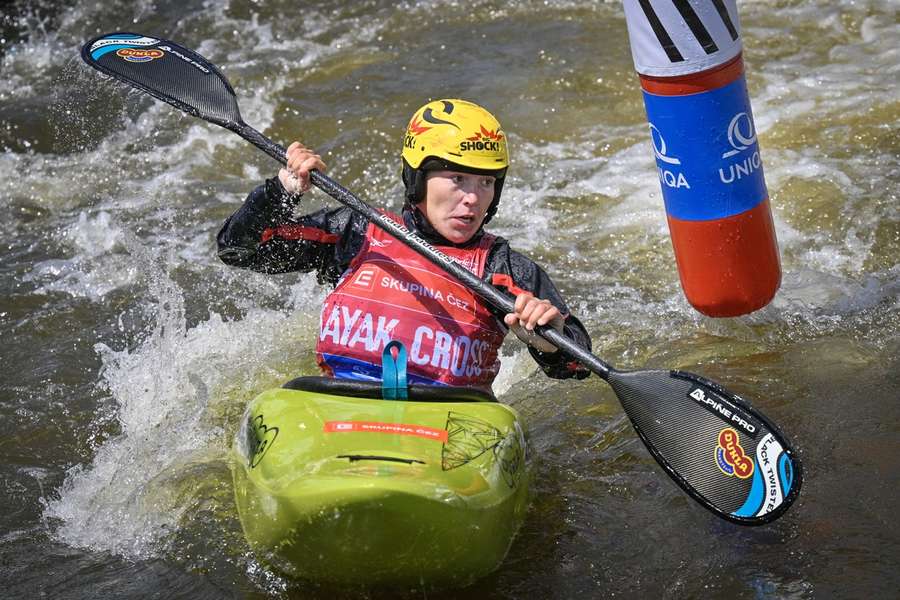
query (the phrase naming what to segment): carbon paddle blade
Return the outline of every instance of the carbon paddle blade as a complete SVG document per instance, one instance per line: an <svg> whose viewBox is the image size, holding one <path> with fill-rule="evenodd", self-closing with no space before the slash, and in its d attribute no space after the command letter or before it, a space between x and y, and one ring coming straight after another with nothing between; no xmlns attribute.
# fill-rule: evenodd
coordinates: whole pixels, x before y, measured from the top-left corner
<svg viewBox="0 0 900 600"><path fill-rule="evenodd" d="M117 32L103 35L88 42L82 47L81 56L86 63L104 73L137 88L190 114L231 129L242 122L234 91L226 79L215 66L195 52L170 41L127 32Z"/></svg>
<svg viewBox="0 0 900 600"><path fill-rule="evenodd" d="M722 518L743 525L758 525L773 521L785 512L798 495L802 478L801 464L785 437L766 417L740 398L711 381L694 374L678 371L644 371L624 372L612 370L608 379L639 435L659 464L694 499Z"/></svg>

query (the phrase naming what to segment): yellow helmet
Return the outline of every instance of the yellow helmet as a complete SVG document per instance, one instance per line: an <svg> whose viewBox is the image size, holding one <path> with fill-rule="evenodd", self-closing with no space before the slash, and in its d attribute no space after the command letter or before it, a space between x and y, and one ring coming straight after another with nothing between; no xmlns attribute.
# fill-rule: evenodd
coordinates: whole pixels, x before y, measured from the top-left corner
<svg viewBox="0 0 900 600"><path fill-rule="evenodd" d="M496 118L488 111L474 103L458 99L443 99L430 102L421 107L412 117L405 132L402 151L403 173L407 201L413 205L424 199L425 185L425 172L429 170L446 169L495 176L494 199L486 214L485 223L495 214L509 161L506 136Z"/></svg>

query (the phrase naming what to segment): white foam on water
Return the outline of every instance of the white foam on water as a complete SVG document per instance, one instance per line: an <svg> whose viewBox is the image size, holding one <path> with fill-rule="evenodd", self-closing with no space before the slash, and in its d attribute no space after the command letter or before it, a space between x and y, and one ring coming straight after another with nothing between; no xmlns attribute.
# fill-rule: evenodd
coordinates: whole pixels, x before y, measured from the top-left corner
<svg viewBox="0 0 900 600"><path fill-rule="evenodd" d="M108 262L102 271L93 270L82 260L72 260L50 259L34 264L34 270L22 277L23 281L32 281L43 282L33 292L37 294L64 293L73 297L100 300L115 290L133 283L138 276L134 266L125 261Z"/></svg>
<svg viewBox="0 0 900 600"><path fill-rule="evenodd" d="M65 45L55 32L38 31L31 32L29 40L9 46L0 59L0 73L4 73L0 80L0 102L27 99L35 95L35 89L33 83L35 79L34 74L48 70L54 65L59 63L66 51Z"/></svg>
<svg viewBox="0 0 900 600"><path fill-rule="evenodd" d="M240 410L267 379L282 380L285 376L273 368L296 354L295 347L308 347L309 324L318 317L309 310L316 304L308 280L294 287L292 311L252 308L239 321L226 321L213 312L209 319L189 329L186 325L182 292L158 263L160 259L133 239L128 242L133 255L140 257L142 270L151 273L151 295L157 306L157 321L152 331L136 348L116 350L102 343L96 346L103 363L101 385L114 401L121 433L98 446L91 465L70 470L56 500L47 504L46 516L59 520L56 535L68 544L135 557L153 556L164 547L167 536L177 528L189 503L183 491L172 486L180 471L191 463L222 459L227 449L227 416Z"/></svg>
<svg viewBox="0 0 900 600"><path fill-rule="evenodd" d="M491 227L512 240L516 249L530 251L550 239L557 243L567 244L616 233L624 229L642 228L650 236L667 236L667 229L664 210L649 142L635 144L611 155L601 151L607 142L610 127L592 127L573 133L577 141L565 143L539 143L514 139L517 157L513 167L516 174L510 176L511 186L505 188L497 225L492 222ZM572 230L559 231L555 228L556 212L546 204L549 198L590 199L607 206L602 219L586 218ZM635 127L621 133L635 135Z"/></svg>
<svg viewBox="0 0 900 600"><path fill-rule="evenodd" d="M214 394L224 386L233 385L235 374L259 377L257 370L263 366L254 334L257 329L271 331L286 330L284 315L261 311L239 322L225 323L216 315L197 327L186 331L176 322L160 328L139 348L132 351L115 351L103 345L98 346L104 365L104 384L117 403L117 417L123 432L98 448L90 466L70 471L56 501L48 505L47 516L62 520L56 534L69 544L133 556L144 556L157 550L166 535L178 526L184 505L167 497L166 490L157 488L153 481L177 474L179 469L195 460L205 460L209 452L221 457L222 424L217 424Z"/></svg>
<svg viewBox="0 0 900 600"><path fill-rule="evenodd" d="M22 277L22 281L35 282L37 286L33 293L42 294L60 292L76 297L100 300L112 291L132 284L138 279L138 269L132 260L122 252L122 230L107 211L100 211L90 217L87 211L81 211L76 221L63 231L60 236L74 254L72 258L43 260L34 264L32 269Z"/></svg>
<svg viewBox="0 0 900 600"><path fill-rule="evenodd" d="M769 2L750 3L760 14L743 22L768 24L775 18L779 24L760 28L749 26L745 31L745 55L750 65L752 81L763 81L762 86L750 89L769 190L776 193L787 184L800 181L827 187L842 194L841 205L827 207L841 215L836 227L826 221L814 230L797 231L775 212L776 224L784 262L784 283L778 297L791 299L792 290L807 289L811 269L821 274L823 287L834 283L835 277L852 286L866 271L875 248L878 225L886 219L895 220L900 217L896 202L897 172L900 162L893 149L857 142L853 137L883 131L900 137L900 124L890 107L900 92L897 40L900 36L895 10L887 10L884 1L824 3L779 6L771 16ZM819 32L813 47L797 53L782 55L766 41L791 35L791 27L808 27L814 22ZM796 130L804 143L800 147L785 133ZM786 193L779 201L789 207L793 199ZM859 154L847 156L846 148L859 148ZM881 114L887 119L881 124L872 116ZM809 210L820 210L813 202ZM766 140L771 134L774 145ZM786 142L794 147L780 147Z"/></svg>
<svg viewBox="0 0 900 600"><path fill-rule="evenodd" d="M810 316L821 315L843 316L870 309L897 293L897 285L886 287L876 277L867 277L862 280L851 280L827 274L811 269L798 269L784 284L784 292L773 300L773 306L787 313Z"/></svg>
<svg viewBox="0 0 900 600"><path fill-rule="evenodd" d="M510 355L500 352L501 367L492 385L495 396L502 400L503 395L507 393L514 385L528 378L537 371L538 367L527 350L521 345L516 345Z"/></svg>
<svg viewBox="0 0 900 600"><path fill-rule="evenodd" d="M75 249L85 256L92 257L111 252L116 246L121 244L121 229L113 223L109 213L101 210L94 218L90 218L84 210L79 213L78 221L70 226L65 233L66 238L70 240Z"/></svg>
<svg viewBox="0 0 900 600"><path fill-rule="evenodd" d="M3 56L2 71L9 76L0 79L0 98L29 97L35 93L26 82L33 80L33 71L64 70L70 80L72 71L79 73L79 103L106 107L106 93L121 94L128 103L146 103L148 108L132 119L122 118L122 129L111 133L92 149L73 155L49 156L6 153L0 157L0 179L17 182L15 193L39 204L57 208L70 207L117 192L117 201L136 208L135 202L153 202L161 190L183 189L198 178L193 173L199 168L216 168L215 152L220 148L238 148L248 156L255 151L237 136L221 128L185 116L165 103L147 100L147 96L123 85L106 82L96 85L104 77L81 64L76 57L83 39L74 44L61 41L70 35L81 36L83 32L68 31L100 7L81 7L68 11L59 32L39 36L15 46ZM339 36L337 44L322 44L309 40L327 34L339 25L311 9L303 20L303 29L280 40L272 31L272 23L261 24L255 13L249 21L228 17L224 4L211 3L187 20L210 21L225 35L240 31L248 43L223 45L216 34L197 41L196 50L213 58L225 53L226 59L217 64L236 87L243 117L260 131L272 124L279 96L286 85L297 83L296 74L314 70L315 64L340 51L340 45L361 44L373 39L382 23L366 23ZM71 98L60 98L57 118L88 129L93 124L71 119L70 111L85 111L72 104L68 112L61 104L71 102ZM66 137L90 139L91 135L65 130Z"/></svg>
<svg viewBox="0 0 900 600"><path fill-rule="evenodd" d="M400 2L399 9L406 13L423 13L432 18L436 15L446 15L461 18L469 17L477 12L482 19L504 20L517 15L529 16L543 9L562 11L576 10L580 12L592 11L609 13L619 9L617 0L604 0L600 2L585 2L581 0L543 0L539 3L525 2L505 2L499 3L494 0L470 0L463 2L459 0L416 0Z"/></svg>

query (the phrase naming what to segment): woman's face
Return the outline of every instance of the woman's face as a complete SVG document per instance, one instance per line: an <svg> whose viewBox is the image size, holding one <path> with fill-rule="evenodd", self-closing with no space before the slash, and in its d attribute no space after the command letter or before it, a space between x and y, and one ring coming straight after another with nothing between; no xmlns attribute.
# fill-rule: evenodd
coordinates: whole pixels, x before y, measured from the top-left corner
<svg viewBox="0 0 900 600"><path fill-rule="evenodd" d="M427 172L425 201L419 205L419 209L438 233L451 242L458 244L469 241L480 228L494 197L495 177L445 170Z"/></svg>

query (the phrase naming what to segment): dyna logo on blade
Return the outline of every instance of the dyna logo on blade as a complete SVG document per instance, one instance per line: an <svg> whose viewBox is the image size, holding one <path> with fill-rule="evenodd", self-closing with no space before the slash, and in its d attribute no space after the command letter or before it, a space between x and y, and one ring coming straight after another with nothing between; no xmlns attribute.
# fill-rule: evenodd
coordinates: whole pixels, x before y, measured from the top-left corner
<svg viewBox="0 0 900 600"><path fill-rule="evenodd" d="M749 478L754 472L754 463L745 453L739 442L739 435L737 431L731 428L727 428L720 431L718 437L718 442L715 452L717 466L724 474L744 479Z"/></svg>
<svg viewBox="0 0 900 600"><path fill-rule="evenodd" d="M144 62L148 62L166 55L163 51L158 49L146 49L122 48L116 51L116 55L127 61L140 63Z"/></svg>

